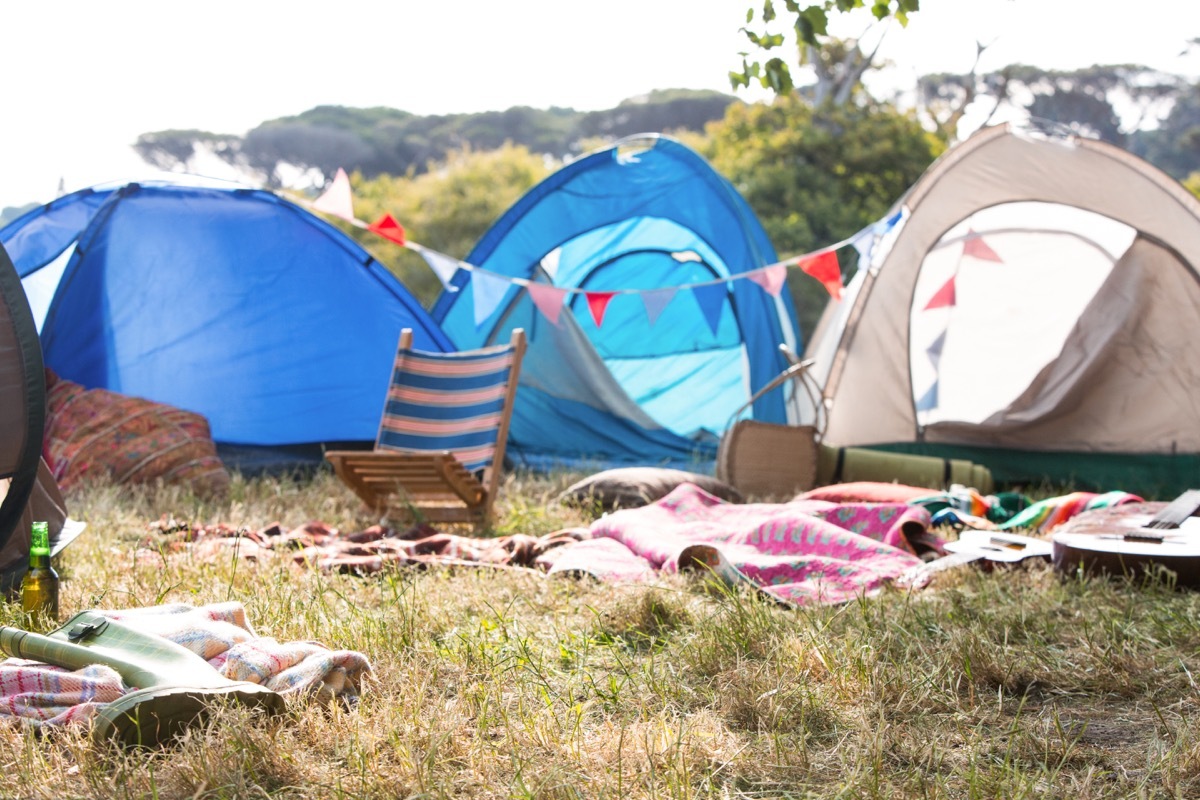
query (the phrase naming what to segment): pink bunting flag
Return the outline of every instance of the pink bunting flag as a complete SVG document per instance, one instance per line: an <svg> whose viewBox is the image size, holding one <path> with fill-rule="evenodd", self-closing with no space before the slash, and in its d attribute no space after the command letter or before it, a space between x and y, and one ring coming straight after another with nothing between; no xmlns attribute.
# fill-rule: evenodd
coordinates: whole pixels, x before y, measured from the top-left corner
<svg viewBox="0 0 1200 800"><path fill-rule="evenodd" d="M561 312L566 294L565 290L544 283L530 283L527 288L533 302L538 309L553 325L558 326Z"/></svg>
<svg viewBox="0 0 1200 800"><path fill-rule="evenodd" d="M748 273L749 279L761 287L769 294L774 297L779 295L786 280L786 264L778 264Z"/></svg>
<svg viewBox="0 0 1200 800"><path fill-rule="evenodd" d="M614 292L586 292L585 297L592 317L598 329L602 326L602 321L609 303L616 293Z"/></svg>
<svg viewBox="0 0 1200 800"><path fill-rule="evenodd" d="M352 222L357 221L354 215L351 188L348 177L343 168L339 168L333 181L317 199L312 204L315 209L346 220Z"/></svg>
<svg viewBox="0 0 1200 800"><path fill-rule="evenodd" d="M386 213L367 227L368 229L380 236L402 246L406 244L406 240L404 228L398 223L390 213Z"/></svg>
<svg viewBox="0 0 1200 800"><path fill-rule="evenodd" d="M956 305L956 299L955 276L951 276L949 280L932 296L923 310L928 310L946 307L952 307Z"/></svg>
<svg viewBox="0 0 1200 800"><path fill-rule="evenodd" d="M673 286L660 289L646 291L640 293L646 313L649 324L653 326L661 314L677 293L677 289Z"/></svg>
<svg viewBox="0 0 1200 800"><path fill-rule="evenodd" d="M841 277L840 267L838 261L836 251L829 250L825 252L803 257L796 262L802 271L818 280L826 289L835 300L841 300L843 287Z"/></svg>
<svg viewBox="0 0 1200 800"><path fill-rule="evenodd" d="M966 237L963 242L963 256L968 255L978 259L1004 263L998 255L984 240L982 236L969 228Z"/></svg>

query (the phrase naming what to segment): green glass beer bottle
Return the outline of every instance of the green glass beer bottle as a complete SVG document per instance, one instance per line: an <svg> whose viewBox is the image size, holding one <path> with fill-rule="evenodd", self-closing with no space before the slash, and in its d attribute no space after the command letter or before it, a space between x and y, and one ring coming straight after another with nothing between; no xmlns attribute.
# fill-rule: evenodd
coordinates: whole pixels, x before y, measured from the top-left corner
<svg viewBox="0 0 1200 800"><path fill-rule="evenodd" d="M22 581L22 605L27 622L32 629L57 623L59 614L59 577L51 565L48 526L46 522L33 522L32 529L29 568Z"/></svg>

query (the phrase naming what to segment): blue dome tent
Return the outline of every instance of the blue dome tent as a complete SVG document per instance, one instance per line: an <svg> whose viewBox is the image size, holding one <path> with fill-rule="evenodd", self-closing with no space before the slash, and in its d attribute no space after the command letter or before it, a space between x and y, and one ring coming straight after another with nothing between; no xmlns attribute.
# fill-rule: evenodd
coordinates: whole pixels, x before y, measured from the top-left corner
<svg viewBox="0 0 1200 800"><path fill-rule="evenodd" d="M347 235L299 207L267 191L156 182L74 192L30 212L0 230L0 241L14 262L38 322L46 365L68 380L173 405L206 416L218 445L269 447L374 441L400 329L412 327L418 348L449 352L454 346L400 282Z"/></svg>
<svg viewBox="0 0 1200 800"><path fill-rule="evenodd" d="M532 189L496 222L466 258L468 264L496 275L548 284L569 290L557 326L538 313L525 287L512 283L494 309L478 325L471 270L460 270L432 310L435 318L459 349L507 340L511 328L525 327L530 341L510 433L509 454L528 463L639 463L701 468L714 457L717 438L739 406L786 367L779 344L799 352L799 331L787 289L774 297L748 279L724 280L775 263L776 254L751 209L733 187L692 150L667 137L646 134L572 162ZM764 395L752 408L755 419L783 423L788 418L783 391ZM589 310L587 293L615 292L598 326Z"/></svg>

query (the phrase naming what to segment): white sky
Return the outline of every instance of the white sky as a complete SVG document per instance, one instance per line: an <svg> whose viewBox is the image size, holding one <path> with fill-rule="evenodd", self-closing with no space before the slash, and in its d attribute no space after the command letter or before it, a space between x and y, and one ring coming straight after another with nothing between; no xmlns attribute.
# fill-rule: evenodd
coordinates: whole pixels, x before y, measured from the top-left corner
<svg viewBox="0 0 1200 800"><path fill-rule="evenodd" d="M175 128L241 134L265 120L296 114L320 104L393 107L421 114L500 110L516 105L601 109L655 88L731 89L726 77L748 45L739 32L750 0L609 0L599 3L570 0L349 0L206 0L202 3L171 0L36 0L3 4L4 47L0 47L0 207L53 199L61 178L67 190L149 173L129 147L140 133ZM1200 0L1089 0L924 0L907 29L889 30L881 53L890 59L896 86L912 84L918 74L969 70L977 40L995 41L980 66L986 71L1017 61L1047 68L1069 68L1101 63L1140 63L1191 76L1200 75L1200 53L1178 59L1187 39L1200 36ZM837 33L861 34L869 16L840 21Z"/></svg>

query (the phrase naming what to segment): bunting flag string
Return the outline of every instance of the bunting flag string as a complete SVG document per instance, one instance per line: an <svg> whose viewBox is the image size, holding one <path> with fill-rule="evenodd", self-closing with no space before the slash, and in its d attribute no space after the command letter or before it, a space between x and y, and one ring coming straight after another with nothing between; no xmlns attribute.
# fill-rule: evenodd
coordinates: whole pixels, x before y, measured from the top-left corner
<svg viewBox="0 0 1200 800"><path fill-rule="evenodd" d="M431 249L408 239L404 227L389 213L382 214L375 222L368 223L354 216L350 181L340 168L329 186L315 201L292 197L299 204L339 218L419 254L449 292L459 291L452 278L460 271L470 272L476 325L480 326L489 318L514 286L526 289L539 312L553 324L557 325L568 294L584 295L592 319L599 328L611 300L618 294L636 294L641 298L649 322L652 326L680 290L689 289L715 334L731 282L746 278L773 297L779 296L785 284L788 268L794 266L820 282L834 299L841 300L843 285L837 250L852 245L860 254L859 264L864 266L876 241L895 227L905 217L902 209L839 242L803 255L718 279L655 289L619 289L601 292L565 287L495 273ZM964 253L987 260L1001 260L973 230L964 244Z"/></svg>

